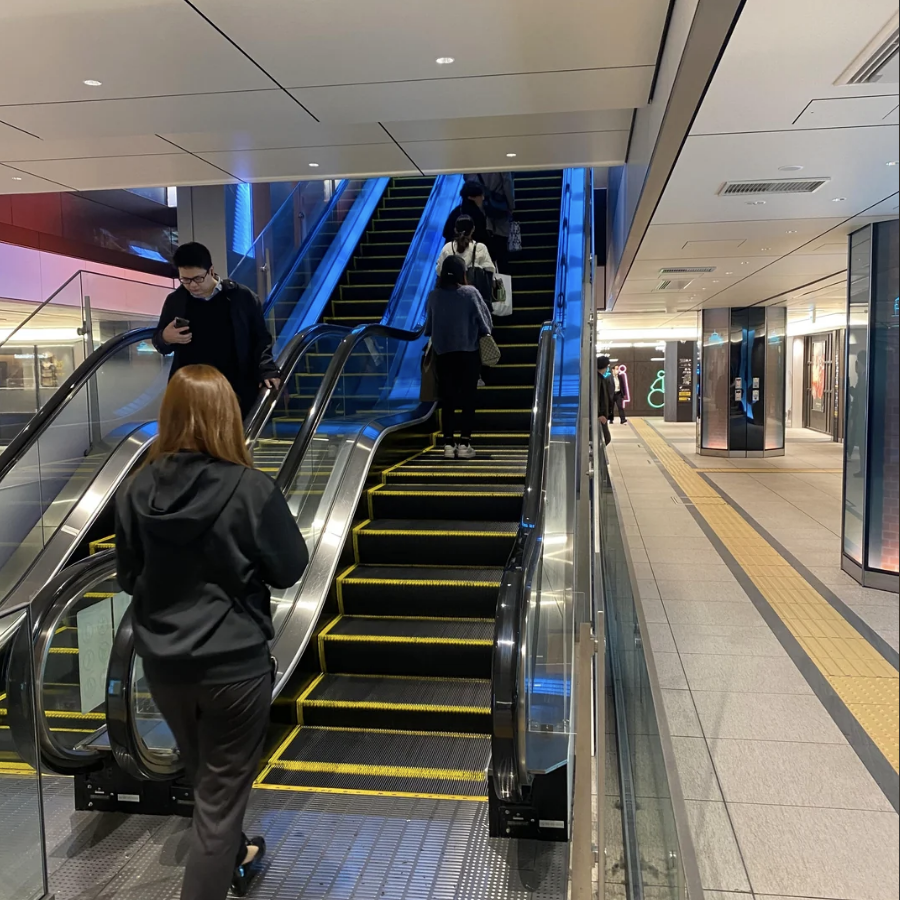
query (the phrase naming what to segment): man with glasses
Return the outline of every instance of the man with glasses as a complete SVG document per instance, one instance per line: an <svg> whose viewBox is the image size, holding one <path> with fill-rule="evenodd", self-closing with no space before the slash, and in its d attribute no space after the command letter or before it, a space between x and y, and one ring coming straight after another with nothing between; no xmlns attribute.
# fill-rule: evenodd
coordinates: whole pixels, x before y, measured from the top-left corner
<svg viewBox="0 0 900 900"><path fill-rule="evenodd" d="M266 325L259 299L247 287L216 276L210 252L204 245L192 241L178 247L172 257L182 285L166 298L153 340L154 345L162 355L175 354L169 377L179 369L192 364L206 364L218 369L227 379L236 393L244 417L252 409L261 387L276 388L280 386L280 373L272 355L272 338Z"/></svg>

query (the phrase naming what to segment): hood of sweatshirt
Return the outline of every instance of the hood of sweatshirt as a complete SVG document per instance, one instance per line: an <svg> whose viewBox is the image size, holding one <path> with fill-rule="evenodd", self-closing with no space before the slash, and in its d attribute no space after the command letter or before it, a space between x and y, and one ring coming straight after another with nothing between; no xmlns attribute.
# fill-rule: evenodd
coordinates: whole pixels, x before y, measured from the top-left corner
<svg viewBox="0 0 900 900"><path fill-rule="evenodd" d="M183 544L195 541L210 529L230 500L247 468L240 465L229 463L198 453L183 452L163 457L145 468L137 476L138 490L133 493L134 511L146 533L166 543Z"/></svg>

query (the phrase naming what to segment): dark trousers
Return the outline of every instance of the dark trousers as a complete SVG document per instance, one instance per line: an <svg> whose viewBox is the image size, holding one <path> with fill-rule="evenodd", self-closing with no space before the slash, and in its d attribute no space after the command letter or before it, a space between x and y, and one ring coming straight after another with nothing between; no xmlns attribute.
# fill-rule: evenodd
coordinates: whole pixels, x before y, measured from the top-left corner
<svg viewBox="0 0 900 900"><path fill-rule="evenodd" d="M605 445L609 445L612 439L611 433L610 431L608 422L600 421L600 427L603 437Z"/></svg>
<svg viewBox="0 0 900 900"><path fill-rule="evenodd" d="M470 440L474 426L479 373L481 369L480 351L476 350L467 352L455 352L436 355L436 362L439 394L441 399L441 413L445 444L454 444L457 432L464 441ZM461 410L458 417L456 410Z"/></svg>
<svg viewBox="0 0 900 900"><path fill-rule="evenodd" d="M182 885L181 900L225 900L243 843L243 820L253 783L259 767L269 722L272 685L271 674L253 680L222 685L150 684L151 694L174 736L188 776L194 788L193 832Z"/></svg>
<svg viewBox="0 0 900 900"><path fill-rule="evenodd" d="M508 237L490 233L487 243L488 250L496 267L496 271L508 274L508 262L509 258L508 243Z"/></svg>
<svg viewBox="0 0 900 900"><path fill-rule="evenodd" d="M613 408L612 412L615 414L618 411L620 423L624 424L626 420L623 392L619 391L614 394L613 401Z"/></svg>

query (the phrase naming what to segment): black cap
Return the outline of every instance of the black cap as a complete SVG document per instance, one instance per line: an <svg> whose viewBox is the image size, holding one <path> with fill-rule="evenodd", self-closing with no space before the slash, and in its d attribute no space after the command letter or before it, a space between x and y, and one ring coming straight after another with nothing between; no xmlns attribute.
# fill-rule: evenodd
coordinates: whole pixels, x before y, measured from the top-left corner
<svg viewBox="0 0 900 900"><path fill-rule="evenodd" d="M610 364L610 358L606 355L598 357L598 368L600 369L607 368Z"/></svg>

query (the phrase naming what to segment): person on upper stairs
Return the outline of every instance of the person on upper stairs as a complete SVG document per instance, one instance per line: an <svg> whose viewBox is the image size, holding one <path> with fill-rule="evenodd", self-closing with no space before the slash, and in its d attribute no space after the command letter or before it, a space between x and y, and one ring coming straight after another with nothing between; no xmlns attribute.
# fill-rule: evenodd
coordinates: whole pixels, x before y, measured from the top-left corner
<svg viewBox="0 0 900 900"><path fill-rule="evenodd" d="M425 332L431 339L436 362L437 382L444 436L445 459L473 459L477 454L471 443L475 421L477 392L481 363L480 340L493 331L490 314L479 292L467 283L465 262L458 256L451 253L443 262L438 287L428 296Z"/></svg>
<svg viewBox="0 0 900 900"><path fill-rule="evenodd" d="M278 389L282 375L272 356L272 337L265 321L259 299L250 289L231 280L216 275L210 251L202 244L192 242L178 246L172 260L178 271L181 286L166 297L153 340L154 347L163 355L174 354L170 378L183 367L194 364L210 365L224 375L238 398L242 417L246 417L255 404L262 386Z"/></svg>
<svg viewBox="0 0 900 900"><path fill-rule="evenodd" d="M478 183L469 181L464 183L460 192L461 203L451 211L446 221L443 231L444 240L448 242L454 240L456 220L461 216L468 215L473 221L475 226L474 239L480 244L488 244L490 236L488 231L487 222L484 210L485 196L484 187Z"/></svg>
<svg viewBox="0 0 900 900"><path fill-rule="evenodd" d="M513 175L509 172L496 173L465 174L466 182L479 184L485 190L483 210L485 214L488 233L488 244L491 255L497 264L498 271L507 271L510 224L515 213L515 192Z"/></svg>

